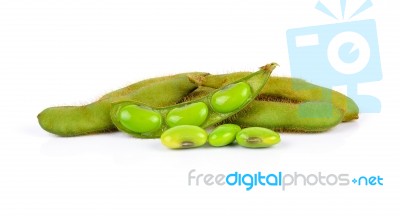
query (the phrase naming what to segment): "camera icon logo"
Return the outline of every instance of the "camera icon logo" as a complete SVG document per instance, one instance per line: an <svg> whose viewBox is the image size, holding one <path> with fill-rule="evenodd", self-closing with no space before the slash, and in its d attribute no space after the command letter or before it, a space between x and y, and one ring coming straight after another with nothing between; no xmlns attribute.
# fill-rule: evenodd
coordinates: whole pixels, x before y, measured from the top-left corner
<svg viewBox="0 0 400 216"><path fill-rule="evenodd" d="M293 76L302 78L319 85L330 88L337 86L347 86L347 95L357 103L362 113L378 113L381 109L381 105L379 99L370 95L360 95L358 92L358 84L378 81L382 80L382 74L376 26L375 20L361 20L341 23L324 25L293 29L287 30L287 40L291 70Z"/></svg>

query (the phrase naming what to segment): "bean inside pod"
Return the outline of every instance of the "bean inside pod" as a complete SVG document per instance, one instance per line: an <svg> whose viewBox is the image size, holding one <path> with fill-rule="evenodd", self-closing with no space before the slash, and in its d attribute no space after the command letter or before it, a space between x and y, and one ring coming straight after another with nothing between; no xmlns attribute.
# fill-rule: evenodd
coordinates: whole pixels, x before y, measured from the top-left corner
<svg viewBox="0 0 400 216"><path fill-rule="evenodd" d="M160 114L148 108L135 105L129 105L121 108L118 113L119 118L122 125L130 130L138 133L154 131L160 128L162 123L162 118Z"/></svg>
<svg viewBox="0 0 400 216"><path fill-rule="evenodd" d="M240 82L238 83L229 85L223 89L213 94L211 100L211 104L214 110L221 113L228 113L233 111L237 109L245 103L251 97L252 91L250 85L245 82Z"/></svg>
<svg viewBox="0 0 400 216"><path fill-rule="evenodd" d="M166 122L169 127L172 127L180 125L192 125L199 126L204 123L208 116L208 107L205 103L201 102L197 102L197 103L188 104L188 105L171 109L168 113L166 117Z"/></svg>

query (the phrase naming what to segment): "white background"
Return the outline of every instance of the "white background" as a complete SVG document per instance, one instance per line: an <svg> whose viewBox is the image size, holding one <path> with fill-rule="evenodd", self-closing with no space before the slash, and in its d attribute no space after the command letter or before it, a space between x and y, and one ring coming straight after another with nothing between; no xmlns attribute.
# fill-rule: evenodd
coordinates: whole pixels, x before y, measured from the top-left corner
<svg viewBox="0 0 400 216"><path fill-rule="evenodd" d="M38 1L0 0L0 87L1 101L0 124L0 215L132 215L139 212L181 215L226 214L242 214L265 215L275 213L305 213L309 215L372 214L399 215L400 192L398 124L399 118L398 104L399 80L398 53L399 49L398 10L393 1L374 1L374 7L353 19L376 19L379 39L383 74L383 81L363 85L359 90L377 97L382 101L382 112L378 114L362 114L358 121L340 125L327 133L315 134L282 134L282 142L274 148L252 150L238 147L216 148L202 148L184 151L172 151L163 147L159 140L140 140L118 133L71 138L60 138L43 131L37 123L36 115L46 107L58 105L78 105L93 101L104 93L145 78L189 71L203 71L219 73L254 69L273 60L281 64L274 74L290 76L290 72L285 33L287 29L333 23L337 21L315 10L316 0L292 1L285 0L257 1L164 1L78 0ZM342 173L354 175L381 175L384 179L384 187L293 187L284 192L277 188L257 187L247 193L243 187L189 187L186 182L189 169L196 169L198 173L263 172ZM325 1L339 15L339 1ZM354 0L349 3L349 11L363 1Z"/></svg>

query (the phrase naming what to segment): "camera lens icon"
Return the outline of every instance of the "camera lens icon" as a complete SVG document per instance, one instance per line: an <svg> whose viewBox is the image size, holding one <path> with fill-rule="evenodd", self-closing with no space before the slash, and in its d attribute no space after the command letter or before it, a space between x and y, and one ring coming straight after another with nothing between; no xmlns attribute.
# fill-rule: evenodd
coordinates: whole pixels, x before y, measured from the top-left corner
<svg viewBox="0 0 400 216"><path fill-rule="evenodd" d="M358 73L364 69L368 64L370 60L371 52L368 41L361 35L355 32L348 31L346 32L342 32L336 35L330 42L328 46L327 52L328 60L331 66L338 72L348 75Z"/></svg>
<svg viewBox="0 0 400 216"><path fill-rule="evenodd" d="M379 52L379 47L375 20L362 20L358 21L346 22L332 24L291 29L287 30L287 41L290 64L292 76L302 78L313 83L324 86L328 88L333 88L339 86L346 86L346 90L347 96L351 97L359 106L361 112L375 113L380 111L381 107L379 99L371 95L360 92L358 88L361 84L366 85L370 82L376 82L382 80L382 71ZM298 91L302 87L292 86Z"/></svg>

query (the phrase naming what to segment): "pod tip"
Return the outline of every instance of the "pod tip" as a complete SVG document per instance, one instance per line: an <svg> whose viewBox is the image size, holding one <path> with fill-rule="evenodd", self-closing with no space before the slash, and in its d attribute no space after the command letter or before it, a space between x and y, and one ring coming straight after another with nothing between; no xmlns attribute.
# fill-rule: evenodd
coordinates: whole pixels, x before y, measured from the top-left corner
<svg viewBox="0 0 400 216"><path fill-rule="evenodd" d="M263 70L271 72L277 67L280 66L278 63L273 62L264 66L260 67L261 70Z"/></svg>

